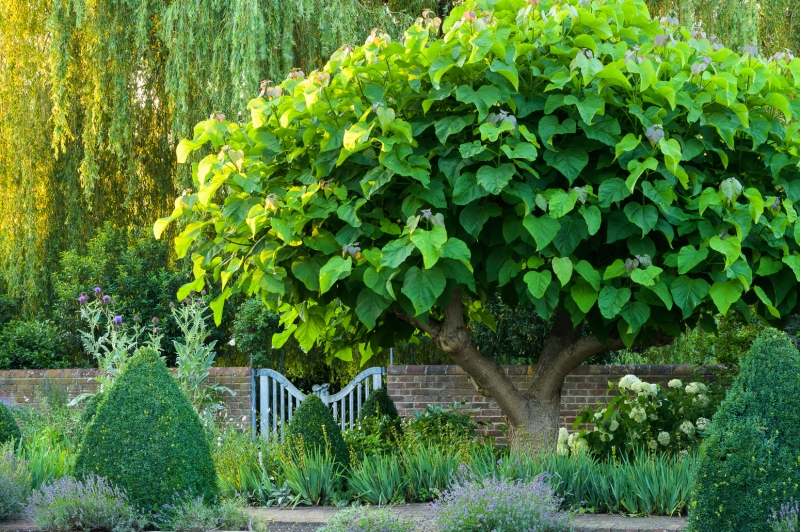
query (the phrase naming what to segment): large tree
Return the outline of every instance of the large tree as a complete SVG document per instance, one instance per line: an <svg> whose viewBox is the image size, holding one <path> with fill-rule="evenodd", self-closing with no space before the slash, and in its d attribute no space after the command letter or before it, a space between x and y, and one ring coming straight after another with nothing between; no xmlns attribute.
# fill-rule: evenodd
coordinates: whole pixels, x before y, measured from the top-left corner
<svg viewBox="0 0 800 532"><path fill-rule="evenodd" d="M249 103L253 118L245 125L216 117L196 125L194 138L178 144L179 163L208 144L214 151L192 165L195 187L176 200L175 212L155 225L157 237L170 222L183 217L188 223L175 243L179 255L192 251L196 280L181 289L185 293L218 283L222 294L212 303L218 318L226 298L239 291L259 295L269 307L280 310L285 331L272 340L278 346L292 334L305 350L321 344L332 357L351 358L356 347L364 360L379 347L393 345L422 330L502 407L516 443L526 434L547 441L555 436L563 380L574 368L601 350L664 342L680 333L682 324L714 326L708 311L726 313L733 307L776 321L796 311L800 259L794 202L800 199L798 140L800 101L793 96L800 79L800 60L787 55L760 58L754 47L734 52L700 32L680 28L673 19L653 20L642 0L468 0L442 22L427 13L397 42L376 30L362 47L341 47L321 71L294 74ZM527 303L553 323L528 390L517 389L500 367L473 345L465 325L470 320L491 324L494 318L482 303L498 291L507 304Z"/></svg>

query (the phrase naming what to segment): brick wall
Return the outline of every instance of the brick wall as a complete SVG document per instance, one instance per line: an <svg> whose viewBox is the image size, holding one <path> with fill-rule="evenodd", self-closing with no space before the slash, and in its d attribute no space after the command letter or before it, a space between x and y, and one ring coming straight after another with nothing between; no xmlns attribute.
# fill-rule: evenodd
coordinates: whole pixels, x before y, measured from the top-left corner
<svg viewBox="0 0 800 532"><path fill-rule="evenodd" d="M56 387L66 392L70 399L82 394L96 391L98 384L94 379L98 373L98 369L61 369L57 370L22 370L0 371L0 399L9 404L26 404L37 407L41 391L49 387ZM226 408L226 418L240 422L245 415L249 424L251 401L251 371L249 367L229 368L212 368L208 380L210 384L218 384L229 388L235 392L235 396L223 395Z"/></svg>
<svg viewBox="0 0 800 532"><path fill-rule="evenodd" d="M415 411L423 411L428 404L447 405L453 402L466 402L462 409L481 409L474 416L476 420L487 422L490 434L498 437L501 433L497 426L505 421L495 401L479 394L469 378L461 368L454 365L438 366L409 365L405 366L389 366L387 374L387 391L395 402L401 416L409 416ZM577 413L583 406L595 404L606 397L609 381L616 382L625 375L634 374L644 381L664 385L671 379L676 378L686 381L692 380L696 367L688 365L583 365L575 369L567 378L563 386L560 417L561 425L571 429ZM518 389L524 390L529 388L536 366L502 366Z"/></svg>

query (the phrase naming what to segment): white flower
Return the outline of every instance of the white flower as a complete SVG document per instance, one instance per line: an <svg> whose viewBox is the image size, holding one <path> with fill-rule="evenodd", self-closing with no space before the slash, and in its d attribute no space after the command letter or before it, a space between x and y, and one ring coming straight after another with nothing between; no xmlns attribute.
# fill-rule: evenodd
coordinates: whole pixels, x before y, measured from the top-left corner
<svg viewBox="0 0 800 532"><path fill-rule="evenodd" d="M658 420L658 416L656 414L652 413L648 415L649 419L654 421Z"/></svg>
<svg viewBox="0 0 800 532"><path fill-rule="evenodd" d="M640 379L634 375L629 374L621 378L618 385L620 389L624 390L631 389L634 384L640 382Z"/></svg>
<svg viewBox="0 0 800 532"><path fill-rule="evenodd" d="M692 402L699 405L699 406L704 407L708 406L709 402L709 398L706 395L702 394L698 394L693 400Z"/></svg>
<svg viewBox="0 0 800 532"><path fill-rule="evenodd" d="M710 422L707 418L701 417L697 419L696 423L695 423L698 430L703 431L707 430Z"/></svg>
<svg viewBox="0 0 800 532"><path fill-rule="evenodd" d="M598 412L594 414L594 419L596 420L600 420L602 418L602 414L599 412Z"/></svg>
<svg viewBox="0 0 800 532"><path fill-rule="evenodd" d="M569 454L569 447L565 444L561 443L557 443L557 454L561 456L568 456Z"/></svg>
<svg viewBox="0 0 800 532"><path fill-rule="evenodd" d="M576 439L577 433L572 433L568 435L567 445L571 448L573 448L575 439Z"/></svg>
<svg viewBox="0 0 800 532"><path fill-rule="evenodd" d="M684 433L688 436L690 437L694 435L695 431L695 427L694 426L691 422L687 420L680 424L679 430Z"/></svg>
<svg viewBox="0 0 800 532"><path fill-rule="evenodd" d="M609 430L612 432L616 430L619 426L619 424L616 420L612 420L609 426Z"/></svg>
<svg viewBox="0 0 800 532"><path fill-rule="evenodd" d="M638 394L652 397L656 397L658 390L658 386L654 384L639 381L634 383L630 387L630 389Z"/></svg>
<svg viewBox="0 0 800 532"><path fill-rule="evenodd" d="M683 387L683 386L682 382L678 379L673 379L668 382L668 387L673 388L679 388Z"/></svg>
<svg viewBox="0 0 800 532"><path fill-rule="evenodd" d="M635 406L637 407L632 408L630 414L629 414L632 419L638 423L641 423L647 419L647 414L644 408L640 406Z"/></svg>
<svg viewBox="0 0 800 532"><path fill-rule="evenodd" d="M670 443L670 435L669 433L665 431L661 431L658 435L657 437L658 441L661 445L666 446Z"/></svg>
<svg viewBox="0 0 800 532"><path fill-rule="evenodd" d="M581 452L582 451L588 449L588 443L586 439L582 438L578 438L575 442L573 448L573 453Z"/></svg>
<svg viewBox="0 0 800 532"><path fill-rule="evenodd" d="M695 394L703 392L707 390L707 388L704 384L697 382L692 382L686 386L685 390L687 394Z"/></svg>
<svg viewBox="0 0 800 532"><path fill-rule="evenodd" d="M558 438L558 444L562 444L566 443L569 437L569 434L567 429L563 427L561 427L560 429L559 427Z"/></svg>
<svg viewBox="0 0 800 532"><path fill-rule="evenodd" d="M657 442L654 440L649 440L648 442L648 446L651 450L655 450L657 447Z"/></svg>
<svg viewBox="0 0 800 532"><path fill-rule="evenodd" d="M236 346L236 342L235 339L231 339L229 342L229 345L233 347L234 346Z"/></svg>

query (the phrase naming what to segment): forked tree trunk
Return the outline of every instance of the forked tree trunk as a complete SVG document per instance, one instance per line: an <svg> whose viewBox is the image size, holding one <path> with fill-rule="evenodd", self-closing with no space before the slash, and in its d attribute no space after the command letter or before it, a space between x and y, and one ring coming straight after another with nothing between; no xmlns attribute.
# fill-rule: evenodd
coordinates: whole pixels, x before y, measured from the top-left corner
<svg viewBox="0 0 800 532"><path fill-rule="evenodd" d="M457 289L444 312L443 321L431 320L424 322L404 313L397 313L398 317L429 334L438 347L452 358L473 380L480 393L494 399L507 419L509 442L513 448L520 449L529 445L539 449L554 449L558 431L561 394L564 380L571 371L593 355L608 349L620 349L624 345L617 339L610 339L605 346L594 335L583 336L581 328L573 327L568 312L561 310L555 315L554 322L536 366L531 386L526 390L519 390L511 381L497 362L481 353L473 344L464 319L463 300L462 294Z"/></svg>

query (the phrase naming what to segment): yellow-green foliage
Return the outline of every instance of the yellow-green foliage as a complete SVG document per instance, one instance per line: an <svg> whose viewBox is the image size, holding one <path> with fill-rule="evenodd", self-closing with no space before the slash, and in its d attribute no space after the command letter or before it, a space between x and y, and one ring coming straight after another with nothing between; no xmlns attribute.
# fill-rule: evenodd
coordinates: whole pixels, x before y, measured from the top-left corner
<svg viewBox="0 0 800 532"><path fill-rule="evenodd" d="M798 486L800 447L800 396L797 392L800 381L800 354L786 333L771 329L762 333L753 344L731 389L713 419L712 432L702 446L690 505L689 522L693 532L748 531L756 532L766 530L768 517L791 497L797 498L800 493Z"/></svg>
<svg viewBox="0 0 800 532"><path fill-rule="evenodd" d="M292 446L301 446L307 450L317 449L322 451L329 450L334 461L342 467L347 467L349 463L349 452L342 436L341 431L330 410L316 395L308 395L295 411L287 430L287 442Z"/></svg>
<svg viewBox="0 0 800 532"><path fill-rule="evenodd" d="M21 436L21 432L19 427L9 409L4 403L0 401L0 445L1 445L11 440L20 440Z"/></svg>

